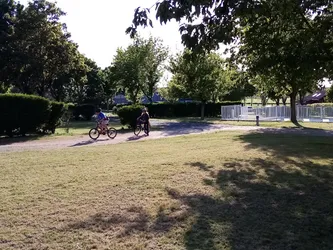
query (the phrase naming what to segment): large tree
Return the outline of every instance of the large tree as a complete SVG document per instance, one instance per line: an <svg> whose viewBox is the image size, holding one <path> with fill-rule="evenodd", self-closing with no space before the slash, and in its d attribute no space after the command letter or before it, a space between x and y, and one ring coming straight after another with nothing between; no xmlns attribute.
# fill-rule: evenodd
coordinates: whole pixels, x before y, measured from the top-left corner
<svg viewBox="0 0 333 250"><path fill-rule="evenodd" d="M291 105L291 120L296 124L296 95L300 90L313 87L322 77L332 77L332 50L333 14L331 2L326 0L313 0L297 1L291 0L281 1L277 0L261 1L240 0L232 1L219 0L207 1L201 0L197 1L163 0L157 3L157 19L162 23L166 23L171 20L179 21L183 44L187 47L196 50L209 50L218 48L219 43L229 44L235 43L241 48L238 59L245 66L247 71L254 75L263 75L275 79L272 83L278 83L278 88L282 88L290 95ZM152 24L146 9L138 8L135 13L133 25L126 31L134 35L138 27Z"/></svg>
<svg viewBox="0 0 333 250"><path fill-rule="evenodd" d="M188 97L201 102L201 119L204 119L204 113L205 103L212 100L214 92L215 93L221 79L221 73L223 70L223 64L224 62L220 56L216 54L209 54L208 56L199 54L194 54L188 50L186 50L181 54L179 54L170 61L170 72L174 75L169 86L171 92L174 96L183 97Z"/></svg>
<svg viewBox="0 0 333 250"><path fill-rule="evenodd" d="M163 75L163 64L167 57L167 50L162 44L161 40L153 38L145 39L138 37L136 37L132 44L125 49L119 48L112 64L113 76L126 93L128 98L134 103L137 103L140 99L142 93L152 102L152 97L157 84Z"/></svg>
<svg viewBox="0 0 333 250"><path fill-rule="evenodd" d="M0 81L13 85L23 93L36 94L43 96L47 96L52 95L53 84L60 84L59 78L63 78L64 74L68 73L73 69L78 67L77 60L79 56L77 45L72 42L64 24L60 22L60 18L65 14L55 4L44 0L37 0L28 3L27 8L12 1L1 1L0 8L0 12L6 13L1 21L1 32L5 35L0 38L1 50L0 69L2 73L0 77Z"/></svg>
<svg viewBox="0 0 333 250"><path fill-rule="evenodd" d="M163 44L161 39L151 37L147 40L142 41L145 48L145 54L144 61L141 62L141 73L143 81L141 88L142 92L146 96L150 103L152 103L152 99L158 83L163 75L164 71L164 63L168 56L168 52L166 47Z"/></svg>

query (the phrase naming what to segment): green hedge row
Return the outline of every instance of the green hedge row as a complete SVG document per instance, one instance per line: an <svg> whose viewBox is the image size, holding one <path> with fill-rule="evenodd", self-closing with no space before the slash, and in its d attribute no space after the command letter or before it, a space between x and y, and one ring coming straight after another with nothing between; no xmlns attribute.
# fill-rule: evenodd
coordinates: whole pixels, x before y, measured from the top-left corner
<svg viewBox="0 0 333 250"><path fill-rule="evenodd" d="M144 106L148 108L150 116L154 118L164 118L171 117L169 118L180 117L201 117L201 103L160 103L158 104L149 104ZM220 116L221 112L221 106L232 105L238 105L242 102L227 101L229 102L213 103L207 103L205 106L205 117L216 117Z"/></svg>
<svg viewBox="0 0 333 250"><path fill-rule="evenodd" d="M49 100L38 96L19 94L0 94L0 113L2 117L0 125L0 134L5 135L12 136L15 134L25 135L25 133L42 131L54 133L56 127L60 125L60 120L64 113L67 109L67 105L63 103L49 101Z"/></svg>
<svg viewBox="0 0 333 250"><path fill-rule="evenodd" d="M140 115L143 108L146 107L148 110L150 117L155 118L164 118L171 117L169 118L178 117L201 117L201 103L162 103L160 104L151 104L143 106L141 105L132 105L120 106L118 105L113 108L113 112L117 113L123 125L128 125L131 127L135 126L136 118ZM205 117L216 117L220 116L221 112L221 106L232 105L237 105L242 104L239 102L225 102L221 103L209 103L205 105Z"/></svg>

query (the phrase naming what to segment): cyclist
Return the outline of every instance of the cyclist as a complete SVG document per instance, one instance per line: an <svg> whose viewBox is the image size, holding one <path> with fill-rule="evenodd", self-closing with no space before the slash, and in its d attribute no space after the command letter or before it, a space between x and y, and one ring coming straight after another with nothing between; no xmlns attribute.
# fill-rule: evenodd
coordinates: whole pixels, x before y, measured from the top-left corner
<svg viewBox="0 0 333 250"><path fill-rule="evenodd" d="M99 107L96 111L98 125L100 129L102 129L104 135L106 130L107 130L107 126L109 121L108 117L102 112L100 108Z"/></svg>
<svg viewBox="0 0 333 250"><path fill-rule="evenodd" d="M147 136L149 136L149 120L150 118L148 113L145 107L142 111L141 116L137 118L137 121L139 121L144 124L144 128L147 132Z"/></svg>

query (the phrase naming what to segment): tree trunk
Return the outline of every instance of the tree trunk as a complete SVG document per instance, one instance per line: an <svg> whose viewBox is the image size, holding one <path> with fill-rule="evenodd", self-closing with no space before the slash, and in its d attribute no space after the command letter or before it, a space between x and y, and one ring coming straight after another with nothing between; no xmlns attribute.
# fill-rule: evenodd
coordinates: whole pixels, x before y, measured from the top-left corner
<svg viewBox="0 0 333 250"><path fill-rule="evenodd" d="M280 102L280 99L279 98L275 100L277 106L279 106Z"/></svg>
<svg viewBox="0 0 333 250"><path fill-rule="evenodd" d="M109 112L109 108L110 100L111 99L107 98L107 112Z"/></svg>
<svg viewBox="0 0 333 250"><path fill-rule="evenodd" d="M290 96L291 113L291 122L297 126L297 127L301 127L302 126L298 123L297 119L296 102L296 97L297 93L292 93Z"/></svg>
<svg viewBox="0 0 333 250"><path fill-rule="evenodd" d="M201 102L201 120L204 120L205 116L205 102Z"/></svg>
<svg viewBox="0 0 333 250"><path fill-rule="evenodd" d="M287 98L288 97L282 97L282 101L284 106L286 106Z"/></svg>

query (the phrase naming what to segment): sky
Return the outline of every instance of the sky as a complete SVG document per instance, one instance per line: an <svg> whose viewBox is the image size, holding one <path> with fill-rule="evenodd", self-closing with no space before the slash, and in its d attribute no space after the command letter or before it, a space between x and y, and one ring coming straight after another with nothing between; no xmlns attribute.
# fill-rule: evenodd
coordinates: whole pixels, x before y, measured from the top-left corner
<svg viewBox="0 0 333 250"><path fill-rule="evenodd" d="M108 0L61 0L51 1L56 3L67 15L60 20L67 24L68 31L71 33L73 41L79 45L79 51L95 61L101 68L108 67L111 63L118 47L127 47L131 42L130 36L125 34L126 28L130 26L133 18L135 8L139 7L150 8L157 0L128 0L124 1ZM172 54L182 49L180 35L178 31L178 24L174 22L161 26L156 20L153 28L140 29L138 33L147 38L150 34L155 37L160 37L169 48ZM18 0L22 5L26 5L30 0ZM155 20L155 12L152 12L152 19Z"/></svg>
<svg viewBox="0 0 333 250"><path fill-rule="evenodd" d="M86 56L92 59L102 68L110 66L118 47L127 47L131 42L130 36L125 34L125 30L130 26L134 15L134 11L137 7L150 8L155 4L156 0L128 0L124 1L118 0L50 0L55 3L67 14L61 21L67 24L68 31L71 33L73 41L79 45L79 51ZM178 30L179 26L175 21L169 23L165 25L161 25L156 21L154 8L152 8L151 17L155 28L140 28L139 32L141 36L146 37L152 36L161 38L165 45L169 47L170 54L174 54L183 49L181 42L181 38ZM166 73L163 80L160 84L165 85L171 74ZM26 5L30 0L18 0L22 5ZM324 84L329 87L330 85L326 80Z"/></svg>

